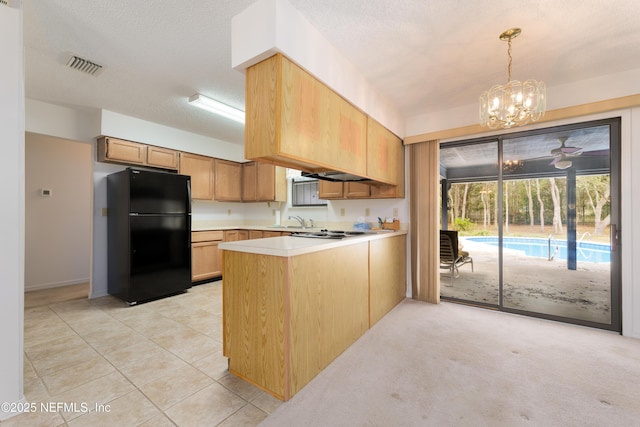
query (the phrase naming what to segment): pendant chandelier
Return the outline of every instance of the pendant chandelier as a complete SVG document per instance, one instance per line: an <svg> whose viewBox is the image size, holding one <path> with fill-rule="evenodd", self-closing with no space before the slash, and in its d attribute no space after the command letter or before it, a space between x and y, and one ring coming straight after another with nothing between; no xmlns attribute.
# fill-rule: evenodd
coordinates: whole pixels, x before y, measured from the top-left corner
<svg viewBox="0 0 640 427"><path fill-rule="evenodd" d="M544 82L539 82L535 80L527 80L523 82L516 80L511 80L512 59L511 52L511 41L521 33L521 28L512 28L502 33L499 38L508 42L508 79L506 85L496 85L481 94L480 99L480 124L492 129L503 128L510 128L514 126L520 126L539 120L544 114L546 106L546 90Z"/></svg>

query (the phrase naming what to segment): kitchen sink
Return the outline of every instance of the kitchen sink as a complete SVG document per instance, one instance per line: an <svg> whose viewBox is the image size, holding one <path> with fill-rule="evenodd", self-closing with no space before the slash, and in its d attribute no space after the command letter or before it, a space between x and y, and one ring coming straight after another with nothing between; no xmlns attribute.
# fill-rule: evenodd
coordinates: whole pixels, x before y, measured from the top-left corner
<svg viewBox="0 0 640 427"><path fill-rule="evenodd" d="M275 226L271 226L267 227L270 228L280 230L301 230L299 231L307 230L311 232L319 231L321 229L318 227L304 227L304 228L298 225L273 225Z"/></svg>
<svg viewBox="0 0 640 427"><path fill-rule="evenodd" d="M361 236L365 234L376 234L362 231L340 231L322 230L318 232L296 232L291 234L292 237L321 238L324 239L341 239L351 237Z"/></svg>

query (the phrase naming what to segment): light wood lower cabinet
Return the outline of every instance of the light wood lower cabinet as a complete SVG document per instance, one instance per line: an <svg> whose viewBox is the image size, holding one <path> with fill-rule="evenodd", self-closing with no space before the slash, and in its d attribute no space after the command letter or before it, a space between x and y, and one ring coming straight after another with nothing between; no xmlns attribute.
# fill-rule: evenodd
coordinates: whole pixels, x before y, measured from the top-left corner
<svg viewBox="0 0 640 427"><path fill-rule="evenodd" d="M222 254L218 246L223 240L224 235L222 231L198 231L192 233L192 281L196 282L212 278L219 277L222 275Z"/></svg>
<svg viewBox="0 0 640 427"><path fill-rule="evenodd" d="M290 257L281 257L224 250L223 325L223 353L229 360L230 372L256 385L282 400L289 399L362 335L373 324L402 300L406 287L406 235L400 235L372 241L362 241L346 246Z"/></svg>
<svg viewBox="0 0 640 427"><path fill-rule="evenodd" d="M396 236L396 237L371 241L369 252L370 278L370 327L379 320L406 297L406 260L406 235Z"/></svg>
<svg viewBox="0 0 640 427"><path fill-rule="evenodd" d="M259 230L249 230L249 239L259 239L263 237L263 232Z"/></svg>

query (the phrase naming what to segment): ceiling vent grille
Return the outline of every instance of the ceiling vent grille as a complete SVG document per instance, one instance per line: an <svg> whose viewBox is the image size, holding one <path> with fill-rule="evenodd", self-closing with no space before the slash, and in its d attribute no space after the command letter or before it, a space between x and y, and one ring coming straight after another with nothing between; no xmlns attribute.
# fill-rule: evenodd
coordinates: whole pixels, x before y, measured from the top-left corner
<svg viewBox="0 0 640 427"><path fill-rule="evenodd" d="M103 66L96 63L79 57L72 54L67 61L66 65L71 68L94 76L98 74L101 70Z"/></svg>
<svg viewBox="0 0 640 427"><path fill-rule="evenodd" d="M7 6L9 6L9 0L0 0L0 4Z"/></svg>

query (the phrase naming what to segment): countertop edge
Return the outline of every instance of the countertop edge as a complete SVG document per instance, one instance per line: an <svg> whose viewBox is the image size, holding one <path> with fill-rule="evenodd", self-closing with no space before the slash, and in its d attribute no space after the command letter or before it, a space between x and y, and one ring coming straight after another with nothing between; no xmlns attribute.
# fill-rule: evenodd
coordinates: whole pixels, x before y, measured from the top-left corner
<svg viewBox="0 0 640 427"><path fill-rule="evenodd" d="M399 236L408 234L406 230L400 230L396 231L384 231L377 234L366 234L362 236L351 237L338 240L296 237L287 236L219 243L219 248L226 251L240 252L274 256L283 257L291 257L350 245L358 243Z"/></svg>

